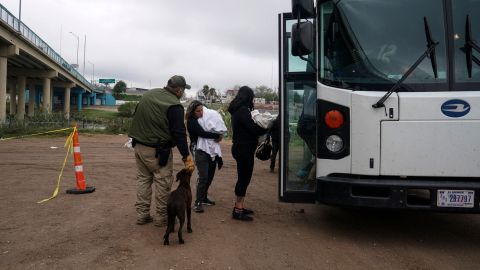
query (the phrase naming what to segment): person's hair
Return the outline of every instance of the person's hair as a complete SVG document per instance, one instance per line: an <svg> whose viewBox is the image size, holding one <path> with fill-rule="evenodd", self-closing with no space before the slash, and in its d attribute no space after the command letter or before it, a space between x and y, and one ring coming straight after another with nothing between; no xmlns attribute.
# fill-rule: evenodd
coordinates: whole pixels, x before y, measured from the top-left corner
<svg viewBox="0 0 480 270"><path fill-rule="evenodd" d="M197 107L202 105L204 104L197 100L193 100L188 106L185 115L185 119L188 123L188 120L194 115L194 111L195 111Z"/></svg>
<svg viewBox="0 0 480 270"><path fill-rule="evenodd" d="M252 89L250 87L246 86L241 86L243 87L240 87L238 92L234 99L231 102L228 108L228 112L232 113L239 109L240 107L245 106L251 111L254 107L253 101L254 97L254 93Z"/></svg>

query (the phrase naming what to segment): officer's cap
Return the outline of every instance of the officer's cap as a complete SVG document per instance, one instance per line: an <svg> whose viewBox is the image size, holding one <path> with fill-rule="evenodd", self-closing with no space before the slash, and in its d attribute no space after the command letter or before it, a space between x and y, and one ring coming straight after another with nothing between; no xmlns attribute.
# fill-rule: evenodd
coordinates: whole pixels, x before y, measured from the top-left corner
<svg viewBox="0 0 480 270"><path fill-rule="evenodd" d="M168 86L173 87L171 88L180 87L187 89L190 89L191 87L190 85L186 83L186 81L184 77L179 75L173 75L168 81Z"/></svg>

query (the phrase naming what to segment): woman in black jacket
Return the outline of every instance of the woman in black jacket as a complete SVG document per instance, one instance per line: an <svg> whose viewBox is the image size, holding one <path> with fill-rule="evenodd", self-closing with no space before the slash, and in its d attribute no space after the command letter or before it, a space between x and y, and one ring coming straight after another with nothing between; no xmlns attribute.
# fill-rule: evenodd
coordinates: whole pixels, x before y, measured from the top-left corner
<svg viewBox="0 0 480 270"><path fill-rule="evenodd" d="M217 163L217 159L213 160L208 153L196 148L196 145L199 137L210 139L214 139L218 142L222 140L223 136L217 133L208 132L203 129L198 122L198 119L203 116L203 104L199 101L195 100L190 103L187 109L185 116L187 124L187 128L191 144L190 145L190 149L195 161L198 173L196 193L196 198L194 206L194 211L198 213L204 212L202 204L211 205L215 205L215 202L208 198L208 190L214 177Z"/></svg>
<svg viewBox="0 0 480 270"><path fill-rule="evenodd" d="M247 86L243 86L230 104L228 110L232 117L233 140L232 149L232 155L237 164L237 182L235 188L236 202L232 214L232 218L244 221L251 221L254 219L249 215L253 214L253 211L244 207L244 202L246 191L252 176L254 164L254 156L258 143L258 139L260 135L264 134L268 131L257 125L253 120L251 114L253 107L254 91Z"/></svg>

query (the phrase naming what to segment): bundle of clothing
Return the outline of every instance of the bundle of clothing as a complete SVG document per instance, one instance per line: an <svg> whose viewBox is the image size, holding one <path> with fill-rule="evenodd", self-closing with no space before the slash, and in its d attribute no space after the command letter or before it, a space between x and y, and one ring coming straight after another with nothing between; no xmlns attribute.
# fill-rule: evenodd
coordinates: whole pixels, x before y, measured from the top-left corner
<svg viewBox="0 0 480 270"><path fill-rule="evenodd" d="M270 129L276 117L269 113L270 112L261 113L257 110L253 110L251 113L253 121L258 125L263 128L266 129Z"/></svg>
<svg viewBox="0 0 480 270"><path fill-rule="evenodd" d="M203 117L199 118L198 121L199 125L206 131L221 134L227 133L227 128L225 124L221 115L217 111L203 107ZM213 139L210 139L199 137L197 143L196 148L208 153L213 160L216 158L221 160L222 154L220 144Z"/></svg>

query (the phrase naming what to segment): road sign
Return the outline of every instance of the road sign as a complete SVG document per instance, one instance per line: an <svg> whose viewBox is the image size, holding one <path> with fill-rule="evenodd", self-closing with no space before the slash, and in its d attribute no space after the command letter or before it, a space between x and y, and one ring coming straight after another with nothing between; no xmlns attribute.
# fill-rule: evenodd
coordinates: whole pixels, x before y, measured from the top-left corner
<svg viewBox="0 0 480 270"><path fill-rule="evenodd" d="M99 79L99 83L109 84L110 83L115 83L115 79Z"/></svg>

